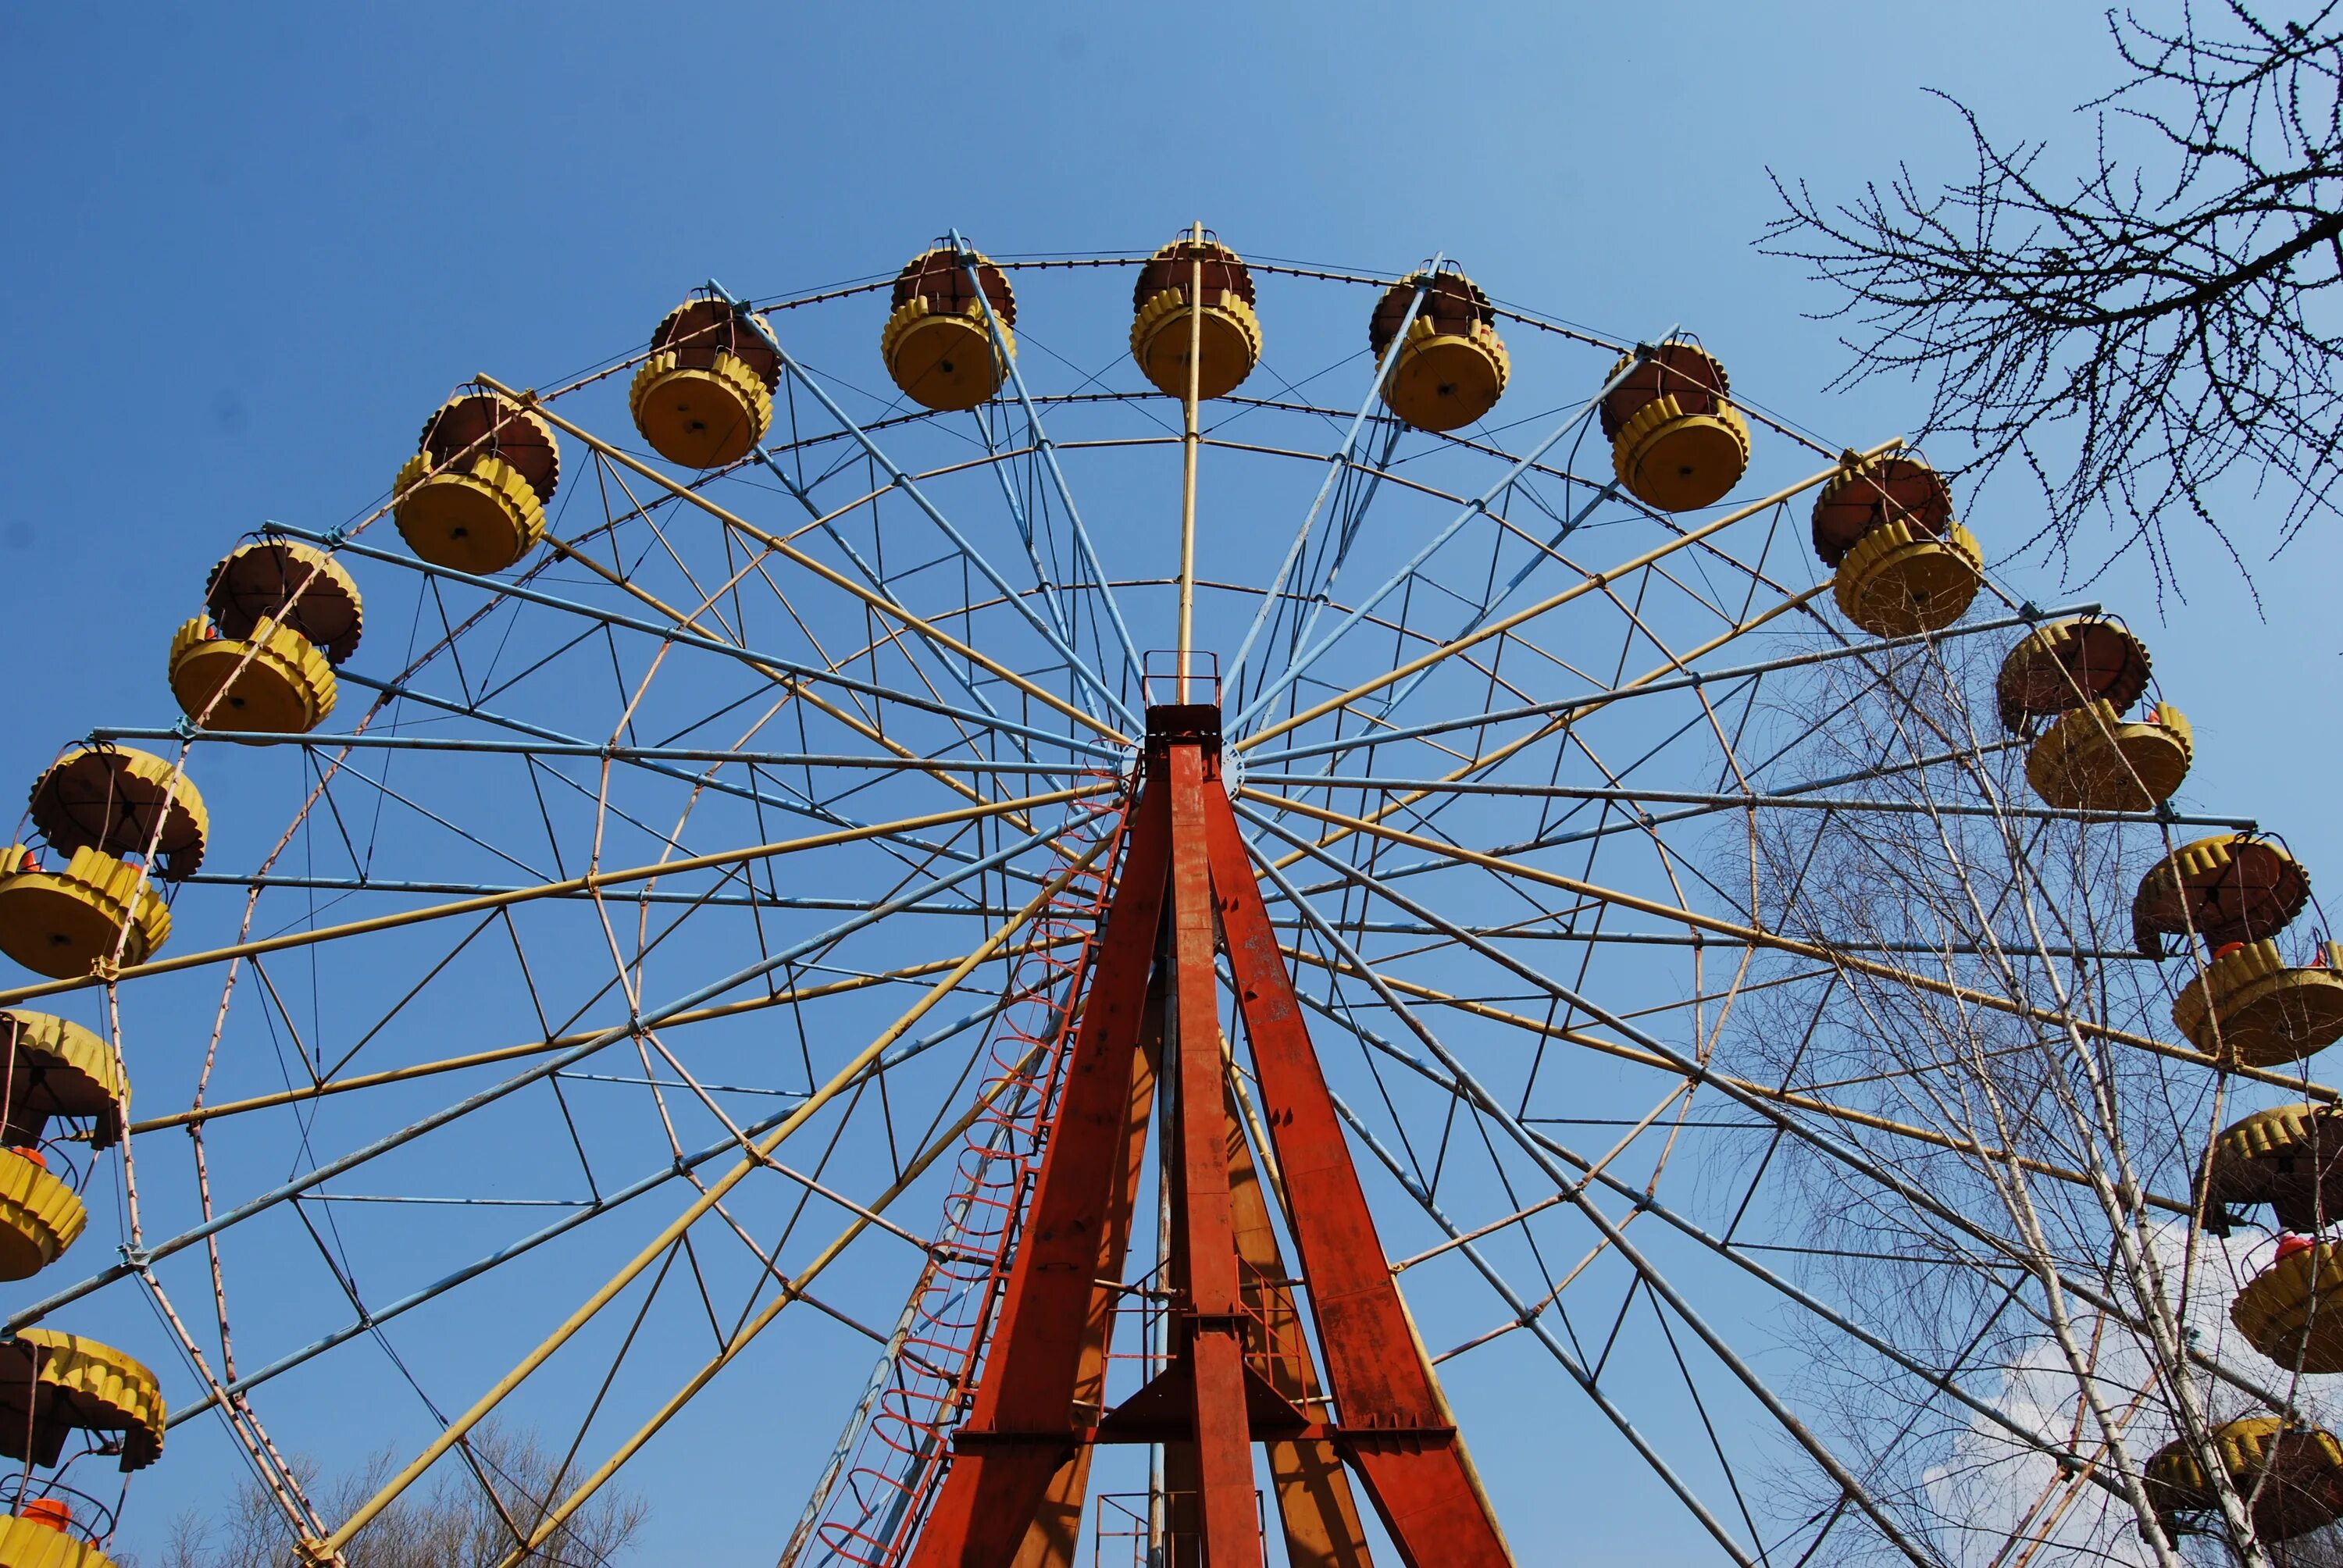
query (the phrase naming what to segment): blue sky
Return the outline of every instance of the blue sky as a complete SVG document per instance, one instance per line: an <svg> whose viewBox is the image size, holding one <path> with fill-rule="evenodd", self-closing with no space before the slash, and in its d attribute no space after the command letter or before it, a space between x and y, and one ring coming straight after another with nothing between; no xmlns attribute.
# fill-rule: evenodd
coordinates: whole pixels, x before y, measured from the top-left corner
<svg viewBox="0 0 2343 1568"><path fill-rule="evenodd" d="M0 697L0 790L97 721L166 722L163 648L227 542L263 518L330 527L383 489L422 412L475 367L547 380L627 347L686 288L710 276L760 297L886 271L949 224L998 253L1139 248L1199 216L1245 253L1393 273L1441 248L1499 297L1634 339L1679 322L1700 333L1767 406L1852 441L1899 432L1919 405L1901 385L1824 392L1843 361L1815 286L1750 244L1775 207L1768 168L1841 194L1906 160L1924 179L1959 173L1957 122L1924 87L1964 98L2004 136L2087 136L2070 107L2111 81L2103 22L2089 5L1268 5L1192 16L1164 8L457 6L27 9L0 12L0 118L9 149L0 307L11 374L0 380L0 557L13 661ZM2093 589L2149 636L2166 687L2197 726L2197 804L2262 816L2315 868L2339 863L2324 810L2332 749L2319 694L2332 679L2332 544L2311 538L2259 577L2258 610L2234 570L2184 537L2187 599L2155 604L2143 572L2121 566ZM681 1543L749 1561L787 1503L724 1531L702 1518L669 1520ZM1601 1528L1618 1561L1703 1560L1700 1538L1668 1521L1645 1556L1624 1523ZM2012 488L1966 512L1989 548L2034 531L2029 499ZM143 1479L166 1513L230 1473L214 1455ZM1495 1450L1551 1443L1554 1410L1477 1440ZM2010 575L2054 603L2055 576L2020 562ZM2238 497L2240 519L2283 504Z"/></svg>

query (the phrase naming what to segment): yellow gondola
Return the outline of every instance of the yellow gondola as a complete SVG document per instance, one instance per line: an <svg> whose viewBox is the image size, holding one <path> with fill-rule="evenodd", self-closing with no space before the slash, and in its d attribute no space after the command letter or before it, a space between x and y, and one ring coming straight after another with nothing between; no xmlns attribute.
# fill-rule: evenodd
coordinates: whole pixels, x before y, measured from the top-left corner
<svg viewBox="0 0 2343 1568"><path fill-rule="evenodd" d="M0 1139L13 1146L34 1146L41 1142L47 1121L52 1117L88 1123L86 1137L92 1150L108 1149L122 1138L129 1086L118 1054L87 1028L57 1016L18 1009L0 1011L0 1060L6 1068L5 1116L0 1116Z"/></svg>
<svg viewBox="0 0 2343 1568"><path fill-rule="evenodd" d="M2307 905L2311 890L2308 872L2286 849L2273 841L2245 833L2231 833L2197 840L2174 849L2144 874L2132 904L2136 942L2145 957L2163 958L2163 937L2197 937L2212 948L2269 938L2285 930Z"/></svg>
<svg viewBox="0 0 2343 1568"><path fill-rule="evenodd" d="M82 978L118 956L123 965L142 963L164 944L171 930L168 907L138 869L94 849L77 849L61 869L44 869L35 851L19 843L0 850L0 950L25 967L55 979Z"/></svg>
<svg viewBox="0 0 2343 1568"><path fill-rule="evenodd" d="M433 565L480 576L506 569L528 555L544 536L546 506L558 483L558 449L550 427L538 415L498 393L461 390L426 421L419 451L402 467L394 484L393 510L399 530L417 557Z"/></svg>
<svg viewBox="0 0 2343 1568"><path fill-rule="evenodd" d="M45 1497L28 1500L21 1504L18 1513L0 1516L0 1568L113 1568L113 1561L76 1532L70 1510L60 1499Z"/></svg>
<svg viewBox="0 0 2343 1568"><path fill-rule="evenodd" d="M1428 278L1422 271L1400 280L1383 295L1370 318L1369 345L1379 365L1421 292L1423 299L1383 387L1383 398L1399 418L1416 428L1436 432L1460 428L1485 417L1501 398L1510 378L1510 358L1494 327L1495 314L1485 293L1459 271L1444 270Z"/></svg>
<svg viewBox="0 0 2343 1568"><path fill-rule="evenodd" d="M86 1210L73 1188L48 1171L45 1159L34 1148L0 1148L0 1282L28 1279L55 1261L80 1236L87 1222Z"/></svg>
<svg viewBox="0 0 2343 1568"><path fill-rule="evenodd" d="M903 393L930 409L952 412L975 407L992 397L1007 376L1009 357L1015 354L1016 297L1005 274L980 253L937 246L913 257L899 273L892 288L890 315L881 331L881 355L890 377ZM987 318L987 307L1001 331L998 345Z"/></svg>
<svg viewBox="0 0 2343 1568"><path fill-rule="evenodd" d="M1664 342L1639 363L1630 356L1613 367L1614 384L1597 411L1603 432L1613 443L1614 472L1620 484L1639 499L1660 511L1679 512L1712 505L1727 494L1745 472L1751 449L1748 427L1729 401L1729 380L1721 364L1691 341Z"/></svg>
<svg viewBox="0 0 2343 1568"><path fill-rule="evenodd" d="M2343 1518L2343 1444L2323 1429L2289 1428L2279 1416L2255 1416L2231 1421L2215 1429L2210 1437L2220 1464L2240 1492L2251 1497L2250 1516L2256 1530L2265 1540L2284 1542ZM2217 1507L2217 1495L2193 1443L2177 1440L2152 1455L2143 1475L2148 1499L2168 1531L2191 1528L2183 1516L2211 1514Z"/></svg>
<svg viewBox="0 0 2343 1568"><path fill-rule="evenodd" d="M2186 718L2175 708L2157 702L2140 721L2125 721L2111 703L2101 699L2066 711L2033 744L2025 765L2027 781L2044 802L2056 809L2096 811L2147 811L2161 804L2178 789L2193 759L2193 732Z"/></svg>
<svg viewBox="0 0 2343 1568"><path fill-rule="evenodd" d="M2183 1035L2205 1055L2255 1067L2271 1067L2300 1060L2343 1037L2343 943L2321 943L2317 962L2307 966L2288 965L2274 940L2266 940L2226 946L2174 1000L2171 1016Z"/></svg>
<svg viewBox="0 0 2343 1568"><path fill-rule="evenodd" d="M2343 1216L2343 1110L2295 1102L2256 1112L2226 1128L2215 1137L2204 1181L2204 1200L2208 1209L2268 1204L2280 1225L2299 1231L2316 1231Z"/></svg>
<svg viewBox="0 0 2343 1568"><path fill-rule="evenodd" d="M2275 1261L2246 1284L2232 1302L2231 1320L2258 1352L2289 1371L2323 1374L2343 1372L2343 1243L2291 1236L2281 1240Z"/></svg>
<svg viewBox="0 0 2343 1568"><path fill-rule="evenodd" d="M1847 556L1834 578L1834 598L1849 621L1875 636L1898 637L1941 630L1956 622L1972 603L1982 582L1982 550L1967 528L1955 523L1940 537L1919 530L1906 521L1886 523L1865 537Z"/></svg>
<svg viewBox="0 0 2343 1568"><path fill-rule="evenodd" d="M45 1466L57 1463L65 1436L77 1430L121 1434L120 1469L126 1473L153 1464L164 1447L166 1406L153 1373L143 1364L116 1349L85 1338L43 1329L24 1329L0 1345L0 1455Z"/></svg>
<svg viewBox="0 0 2343 1568"><path fill-rule="evenodd" d="M1812 515L1812 535L1818 559L1835 570L1834 598L1850 621L1875 636L1904 636L1942 630L1964 614L1982 583L1982 555L1975 538L1955 519L1950 488L1941 474L1915 455L1885 454L1843 470L1820 490Z"/></svg>
<svg viewBox="0 0 2343 1568"><path fill-rule="evenodd" d="M681 466L698 468L721 467L745 457L769 431L781 363L769 340L728 300L707 296L686 301L662 319L652 336L649 354L630 383L629 406L637 428L659 455Z"/></svg>
<svg viewBox="0 0 2343 1568"><path fill-rule="evenodd" d="M262 620L247 639L226 636L206 617L185 622L174 636L167 662L168 683L185 714L207 729L282 734L308 732L330 716L338 699L338 684L329 662L312 642L287 627Z"/></svg>
<svg viewBox="0 0 2343 1568"><path fill-rule="evenodd" d="M1130 339L1132 357L1149 381L1165 394L1183 399L1189 392L1191 344L1197 344L1197 397L1205 400L1233 393L1258 364L1263 344L1251 271L1236 253L1208 236L1185 237L1162 246L1141 266L1134 290L1134 315Z"/></svg>
<svg viewBox="0 0 2343 1568"><path fill-rule="evenodd" d="M363 607L358 587L340 563L326 552L297 542L265 538L240 545L216 566L206 588L206 603L213 621L226 638L250 639L265 621L292 629L317 648L332 664L342 664L357 651L363 628Z"/></svg>

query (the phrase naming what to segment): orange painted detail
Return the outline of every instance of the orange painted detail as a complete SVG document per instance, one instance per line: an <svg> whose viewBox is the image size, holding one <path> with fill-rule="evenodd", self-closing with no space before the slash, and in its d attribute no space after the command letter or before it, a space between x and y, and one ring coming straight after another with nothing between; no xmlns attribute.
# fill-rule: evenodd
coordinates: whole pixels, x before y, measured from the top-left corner
<svg viewBox="0 0 2343 1568"><path fill-rule="evenodd" d="M70 1505L61 1498L43 1497L27 1502L22 1505L17 1516L26 1521L60 1532L68 1531L74 1517Z"/></svg>

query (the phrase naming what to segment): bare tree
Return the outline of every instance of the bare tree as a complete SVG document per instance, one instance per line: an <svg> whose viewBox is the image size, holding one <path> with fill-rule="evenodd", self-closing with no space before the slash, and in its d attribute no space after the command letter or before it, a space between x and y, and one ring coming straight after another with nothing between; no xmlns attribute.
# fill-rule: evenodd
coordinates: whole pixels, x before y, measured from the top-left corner
<svg viewBox="0 0 2343 1568"><path fill-rule="evenodd" d="M1847 1113L1833 1136L1869 1165L1753 1131L1748 1169L1792 1184L1777 1241L1795 1249L1811 1287L1892 1342L1893 1355L1812 1321L1799 1377L1822 1428L1916 1542L1958 1567L2307 1568L2337 1561L2334 1533L2267 1540L2256 1501L2280 1479L2234 1479L2209 1454L2212 1431L2235 1418L2274 1413L2331 1426L2336 1413L2312 1379L2265 1357L2231 1323L2229 1303L2267 1259L2271 1240L2248 1218L2218 1233L2196 1222L2197 1174L2214 1131L2271 1092L2144 1046L2169 1029L2172 995L2197 966L2143 959L2130 924L2132 889L2174 843L2163 826L2064 820L2033 810L2026 734L2005 738L1995 709L1997 650L1971 638L1820 666L1754 726L1791 747L1792 778L1867 774L1864 793L1893 809L1761 815L1746 845L1754 865L1724 864L1716 882L1754 881L1764 926L1822 948L1896 957L1872 964L1781 955L1760 960L1720 1058L1745 1074ZM1833 1519L1828 1562L1903 1561L1824 1488L1788 1468L1768 1496L1785 1525ZM2159 1451L2186 1448L2208 1479L2202 1505L2161 1501L2148 1476Z"/></svg>
<svg viewBox="0 0 2343 1568"><path fill-rule="evenodd" d="M1802 261L1844 297L1825 317L1845 320L1854 360L1841 384L1900 370L1935 387L1926 432L1973 442L1978 479L2014 458L2048 503L2044 538L2067 555L2087 521L2114 522L2117 552L2145 544L2162 579L2172 571L2165 527L2182 513L2208 525L2234 555L2243 536L2220 517L2224 503L2270 491L2279 520L2267 543L2280 548L2311 518L2338 513L2331 486L2343 473L2334 289L2343 279L2343 28L2329 0L2306 22L2271 22L2243 0L2226 0L2160 26L2110 11L2107 21L2127 79L2081 108L2097 116L2096 153L2086 172L2063 172L2046 142L1996 142L1969 106L1945 97L1968 130L1977 169L1971 179L1932 190L1909 170L1835 205L1775 175L1785 210L1759 243L1769 253Z"/></svg>
<svg viewBox="0 0 2343 1568"><path fill-rule="evenodd" d="M354 1538L344 1553L351 1568L497 1568L513 1549L518 1533L532 1529L559 1495L564 1475L533 1439L483 1425L468 1439L468 1468L444 1476L427 1493L404 1495ZM174 1521L158 1568L294 1568L294 1540L271 1494L256 1482L246 1481L223 1513L209 1518L191 1512ZM522 1562L554 1568L612 1568L623 1561L647 1520L648 1505L640 1496L606 1489ZM346 1517L379 1488L391 1469L385 1453L325 1488L322 1506L327 1517ZM314 1466L298 1465L306 1491L317 1492Z"/></svg>

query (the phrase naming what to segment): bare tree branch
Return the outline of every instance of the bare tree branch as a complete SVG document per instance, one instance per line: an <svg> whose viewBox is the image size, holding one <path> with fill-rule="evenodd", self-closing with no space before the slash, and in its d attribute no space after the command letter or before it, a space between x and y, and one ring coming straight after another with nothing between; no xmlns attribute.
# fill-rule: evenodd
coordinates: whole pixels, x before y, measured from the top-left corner
<svg viewBox="0 0 2343 1568"><path fill-rule="evenodd" d="M1976 173L1942 190L1927 189L1908 169L1836 205L1775 174L1785 211L1758 243L1767 253L1797 260L1844 297L1824 317L1846 320L1852 361L1840 385L1897 370L1934 386L1925 434L1964 437L1976 450L1966 470L1979 482L2013 458L2040 489L2047 519L2031 540L2069 554L2086 523L2115 523L2113 554L2145 545L2162 582L2173 570L2166 528L2177 514L2194 516L2231 550L2256 531L2280 548L2314 516L2338 514L2332 489L2343 468L2335 287L2343 280L2343 31L2330 0L2308 22L2267 23L2243 0L2226 0L2213 26L2187 5L2169 31L2112 11L2107 23L2127 79L2082 108L2097 116L2094 157L2080 176L2053 173L2046 142L1996 144L1972 109L1945 96L1967 129ZM2222 513L2268 495L2279 511L2275 528L2236 528Z"/></svg>

